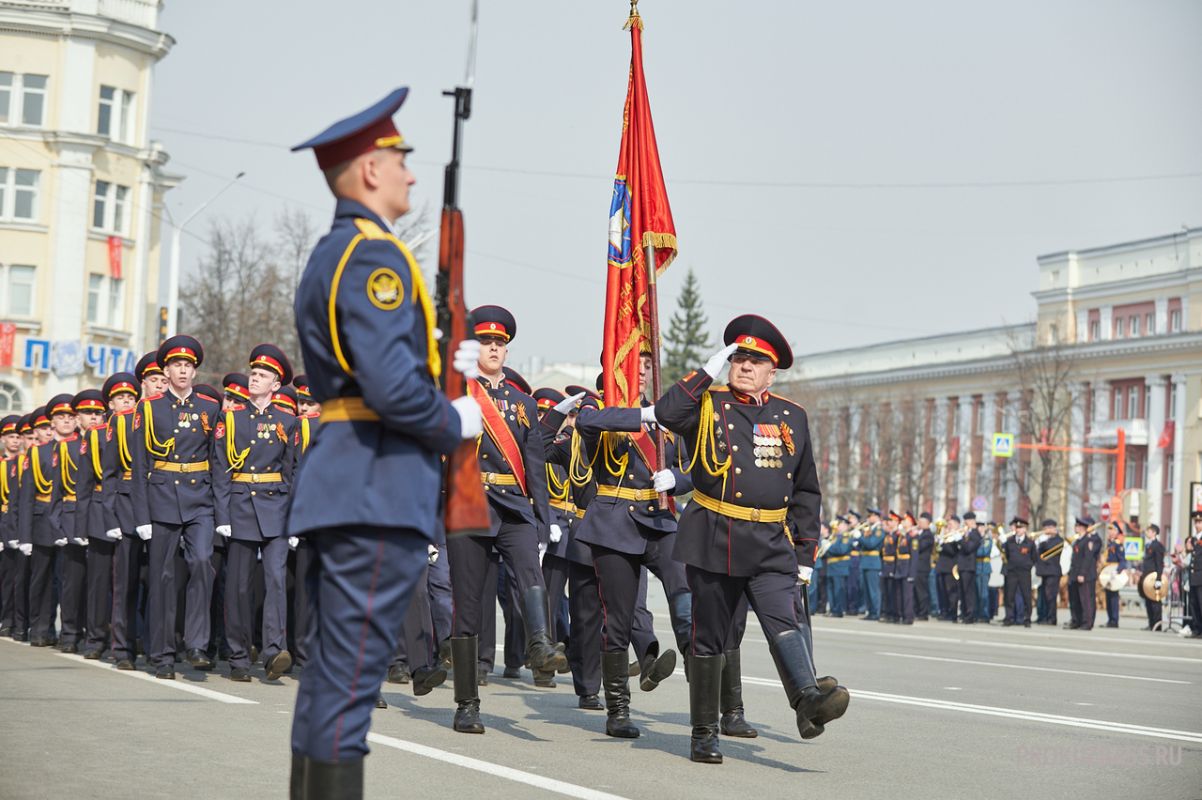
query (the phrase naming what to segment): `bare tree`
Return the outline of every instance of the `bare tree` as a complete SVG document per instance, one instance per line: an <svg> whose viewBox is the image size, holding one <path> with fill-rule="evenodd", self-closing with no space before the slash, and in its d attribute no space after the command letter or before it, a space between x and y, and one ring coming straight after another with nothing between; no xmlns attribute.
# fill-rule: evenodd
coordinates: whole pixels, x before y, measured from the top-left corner
<svg viewBox="0 0 1202 800"><path fill-rule="evenodd" d="M1069 379L1074 370L1074 361L1069 349L1055 339L1049 345L1024 347L1015 342L1011 343L1011 355L1019 390L1018 443L1063 446L1068 444L1072 417L1072 396ZM1067 453L1061 450L1043 449L1023 449L1007 461L1004 468L1020 502L1032 519L1037 520L1061 509L1069 494Z"/></svg>

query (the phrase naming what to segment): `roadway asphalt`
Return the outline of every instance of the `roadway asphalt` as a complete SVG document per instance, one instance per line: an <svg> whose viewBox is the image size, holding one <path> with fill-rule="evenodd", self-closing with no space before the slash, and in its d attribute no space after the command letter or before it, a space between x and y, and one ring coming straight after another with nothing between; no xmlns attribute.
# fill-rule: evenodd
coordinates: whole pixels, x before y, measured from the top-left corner
<svg viewBox="0 0 1202 800"><path fill-rule="evenodd" d="M844 619L818 618L814 636L819 672L836 675L852 692L850 710L818 739L800 742L762 633L750 622L743 650L746 713L761 735L755 740L723 739L724 765L699 765L688 761L688 694L682 673L646 694L634 689L633 705L643 738L620 741L603 736L604 712L579 711L566 675L550 690L497 677L482 690L485 736L456 735L449 727L454 705L449 684L418 700L407 686L385 685L390 709L376 712L367 769L368 796L631 798L763 797L942 798L1202 798L1202 642L1125 628L1087 632L923 623L904 627ZM4 639L0 646L0 798L286 797L289 762L288 736L296 681L234 683L217 674L181 670L179 680L166 682ZM652 600L657 624L667 623L661 597Z"/></svg>

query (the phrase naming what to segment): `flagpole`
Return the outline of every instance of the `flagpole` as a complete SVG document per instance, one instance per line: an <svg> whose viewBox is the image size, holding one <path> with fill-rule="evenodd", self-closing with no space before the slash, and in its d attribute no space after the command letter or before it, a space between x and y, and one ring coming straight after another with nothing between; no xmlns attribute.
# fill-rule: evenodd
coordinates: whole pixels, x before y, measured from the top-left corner
<svg viewBox="0 0 1202 800"><path fill-rule="evenodd" d="M656 276L657 271L656 250L653 244L647 244L644 249L644 257L647 273L647 291L651 368L650 403L657 402L662 392L660 362L660 329L658 313L657 287ZM655 436L656 452L656 472L666 468L666 452L664 431L661 426L656 426ZM659 492L658 501L661 509L669 509L667 492Z"/></svg>

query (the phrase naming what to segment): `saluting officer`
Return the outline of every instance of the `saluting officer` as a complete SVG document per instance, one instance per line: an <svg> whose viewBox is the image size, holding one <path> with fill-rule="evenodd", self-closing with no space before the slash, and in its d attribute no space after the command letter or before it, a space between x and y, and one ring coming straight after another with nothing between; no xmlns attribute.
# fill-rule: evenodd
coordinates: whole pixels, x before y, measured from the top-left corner
<svg viewBox="0 0 1202 800"><path fill-rule="evenodd" d="M1042 532L1036 543L1035 575L1040 579L1039 591L1042 602L1043 615L1035 624L1052 625L1057 624L1057 607L1060 579L1062 573L1060 557L1064 546L1064 539L1059 535L1057 522L1051 518L1042 521Z"/></svg>
<svg viewBox="0 0 1202 800"><path fill-rule="evenodd" d="M1026 519L1016 517L1010 522L1015 532L1002 544L1002 554L1004 561L1004 596L1007 613L1002 626L1011 626L1020 623L1018 608L1015 603L1022 601L1022 623L1024 627L1030 627L1031 609L1031 572L1035 562L1035 545L1027 534L1029 525Z"/></svg>
<svg viewBox="0 0 1202 800"><path fill-rule="evenodd" d="M86 639L83 643L84 658L98 661L108 647L111 626L113 558L117 542L106 535L103 500L103 449L105 442L105 406L101 392L95 388L78 393L73 400L80 432L76 486L75 529L71 538L86 542Z"/></svg>
<svg viewBox="0 0 1202 800"><path fill-rule="evenodd" d="M477 452L493 525L486 536L449 536L447 543L455 611L451 641L456 707L453 728L462 733L484 733L479 714L478 672L476 668L482 619L482 605L491 549L497 549L516 584L526 638L526 658L532 670L556 671L567 666L566 657L550 643L546 589L538 557L540 532L550 525L543 441L538 425L537 406L533 399L506 381L503 368L509 345L516 335L517 323L508 310L492 305L478 307L471 312L475 335L479 341L478 375L468 382L468 393L481 408L484 432L478 440Z"/></svg>
<svg viewBox="0 0 1202 800"><path fill-rule="evenodd" d="M1075 533L1072 543L1072 555L1070 564L1068 588L1071 620L1064 626L1069 629L1091 630L1094 624L1096 609L1096 596L1097 564L1101 546L1101 540L1093 530L1095 523L1090 516L1076 518Z"/></svg>
<svg viewBox="0 0 1202 800"><path fill-rule="evenodd" d="M292 731L292 794L305 797L361 797L367 729L410 599L427 563L427 546L434 537L440 497L441 457L480 432L480 407L470 396L449 402L436 386L442 369L434 331L433 307L415 259L388 227L409 209L409 188L415 181L404 160L410 149L391 121L409 91L403 87L362 112L339 122L294 149L313 149L328 186L337 199L332 228L314 248L298 288L295 306L299 340L313 398L322 404L322 427L297 475L288 533L307 537L318 554L313 576L316 608L310 658L301 679ZM479 343L461 343L455 354L456 370L474 372Z"/></svg>
<svg viewBox="0 0 1202 800"><path fill-rule="evenodd" d="M262 656L267 680L276 680L292 667L292 658L286 644L287 624L286 564L288 552L286 521L293 473L300 441L297 418L274 407L272 398L292 377L292 368L284 353L274 345L262 344L253 349L249 357L248 404L227 410L214 425L214 484L216 531L227 540L225 612L231 681L250 681L250 655L255 617L251 594L252 575L260 552L265 586L262 625Z"/></svg>
<svg viewBox="0 0 1202 800"><path fill-rule="evenodd" d="M726 347L667 391L654 407L654 419L695 445L690 466L695 495L682 515L674 556L685 563L694 599L690 678L691 759L702 762L721 763L719 744L720 676L734 616L742 597L747 597L762 626L803 739L813 738L847 709L848 692L837 685L820 688L814 672L813 655L802 629L809 621L798 617L794 600L798 581L810 581L820 523L821 494L804 409L768 391L779 368L788 369L794 360L787 341L770 322L753 314L734 318L723 333ZM712 386L729 358L731 366L727 387Z"/></svg>
<svg viewBox="0 0 1202 800"><path fill-rule="evenodd" d="M210 635L211 596L214 576L211 561L215 528L211 467L214 426L220 414L218 402L197 396L192 385L204 355L201 343L189 335L176 335L162 343L155 358L169 381L166 394L144 398L134 416L136 438L134 479L144 483L144 506L135 509L138 536L149 539L148 617L149 641L148 655L158 678L174 679L177 596L175 555L181 547L188 572L185 597L184 640L187 661L197 670L210 670L213 664L206 652Z"/></svg>

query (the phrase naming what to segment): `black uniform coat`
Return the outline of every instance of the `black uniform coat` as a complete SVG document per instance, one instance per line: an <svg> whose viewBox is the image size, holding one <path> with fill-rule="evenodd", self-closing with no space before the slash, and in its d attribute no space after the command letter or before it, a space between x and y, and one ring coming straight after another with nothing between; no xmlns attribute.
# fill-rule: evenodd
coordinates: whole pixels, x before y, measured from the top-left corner
<svg viewBox="0 0 1202 800"><path fill-rule="evenodd" d="M1101 549L1101 540L1094 532L1078 537L1072 546L1072 556L1069 573L1069 577L1073 582L1078 576L1082 577L1088 582L1096 581L1098 575L1097 564L1099 553Z"/></svg>
<svg viewBox="0 0 1202 800"><path fill-rule="evenodd" d="M20 543L48 547L53 546L56 539L61 538L59 531L52 525L51 508L51 497L57 470L57 442L51 442L31 447L25 455L24 473L20 482L18 513L17 519ZM39 476L44 483L38 487Z"/></svg>
<svg viewBox="0 0 1202 800"><path fill-rule="evenodd" d="M168 392L139 402L134 415L134 427L137 433L134 450L135 464L134 479L145 483L145 506L134 509L139 526L153 522L176 525L194 522L215 512L211 481L213 429L221 414L218 403L191 392L183 400ZM201 471L181 473L154 468L157 461L178 464L209 462L209 468Z"/></svg>
<svg viewBox="0 0 1202 800"><path fill-rule="evenodd" d="M536 400L505 382L494 389L487 379L481 376L480 384L502 416L520 451L526 477L526 492L518 485L500 485L485 483L486 495L494 508L520 517L535 528L541 542L546 542L549 525L551 521L545 464L546 460L542 430L538 418ZM482 474L512 475L515 471L487 430L479 436L477 450L479 467Z"/></svg>
<svg viewBox="0 0 1202 800"><path fill-rule="evenodd" d="M1060 552L1043 559L1043 555L1065 541L1058 533L1037 544L1037 559L1035 563L1035 574L1040 577L1051 576L1059 577L1062 573L1060 562Z"/></svg>
<svg viewBox="0 0 1202 800"><path fill-rule="evenodd" d="M105 429L105 444L101 452L101 460L103 471L103 491L101 497L104 510L104 530L120 529L125 536L133 535L136 526L140 524L137 509L144 509L146 505L146 481L133 479L137 466L135 456L142 431L134 428L135 410L111 414Z"/></svg>
<svg viewBox="0 0 1202 800"><path fill-rule="evenodd" d="M800 406L780 396L767 393L761 398L750 398L724 387L712 387L713 380L704 371L692 372L668 390L656 405L657 421L690 443L697 440L704 397L708 392L713 410L713 432L718 459L730 458L730 468L724 477L711 477L699 458L691 473L695 489L715 499L755 509L788 509L785 524L738 520L712 512L692 501L682 514L674 558L713 573L745 577L767 572L795 574L799 563L812 568L819 539L821 492L812 451L806 412ZM768 459L757 459L755 437L778 430L782 444Z"/></svg>
<svg viewBox="0 0 1202 800"><path fill-rule="evenodd" d="M1035 562L1035 543L1028 535L1020 543L1017 536L1012 536L1007 539L1002 548L1005 563L1003 573L1025 573L1029 574Z"/></svg>
<svg viewBox="0 0 1202 800"><path fill-rule="evenodd" d="M102 539L106 531L103 498L103 455L106 427L102 425L81 434L80 453L80 462L78 466L76 491L77 499L75 517L75 529L71 536L86 539L94 537Z"/></svg>
<svg viewBox="0 0 1202 800"><path fill-rule="evenodd" d="M233 540L259 542L285 535L289 508L290 487L301 444L300 419L269 404L262 412L250 404L241 405L225 413L214 427L214 470L215 522L217 526L230 525ZM234 480L238 474L250 476L271 475L260 482L246 482ZM230 452L243 461L236 467L231 463Z"/></svg>
<svg viewBox="0 0 1202 800"><path fill-rule="evenodd" d="M982 538L978 528L974 526L968 529L959 543L959 551L957 555L957 563L959 575L963 578L965 572L975 572L977 568L977 551L980 549Z"/></svg>

